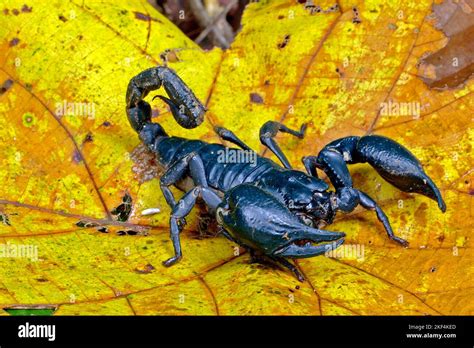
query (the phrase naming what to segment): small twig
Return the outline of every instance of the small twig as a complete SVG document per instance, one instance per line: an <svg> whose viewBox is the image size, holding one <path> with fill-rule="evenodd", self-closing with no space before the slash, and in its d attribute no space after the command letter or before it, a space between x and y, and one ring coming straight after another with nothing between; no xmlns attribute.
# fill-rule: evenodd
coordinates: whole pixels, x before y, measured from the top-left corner
<svg viewBox="0 0 474 348"><path fill-rule="evenodd" d="M218 15L213 18L211 23L203 30L195 40L195 41L198 45L209 33L218 22L225 17L230 10L237 2L237 0L231 0L226 6Z"/></svg>
<svg viewBox="0 0 474 348"><path fill-rule="evenodd" d="M235 4L235 0L229 3L221 13L214 18L211 18L202 4L201 0L191 0L189 3L194 15L195 15L198 22L199 22L200 26L204 28L203 32L201 33L195 41L198 43L204 39L208 35L212 32L212 37L214 41L215 39L217 45L225 49L229 47L230 45L229 41L221 31L217 30L215 26L227 13ZM231 29L226 21L227 26Z"/></svg>

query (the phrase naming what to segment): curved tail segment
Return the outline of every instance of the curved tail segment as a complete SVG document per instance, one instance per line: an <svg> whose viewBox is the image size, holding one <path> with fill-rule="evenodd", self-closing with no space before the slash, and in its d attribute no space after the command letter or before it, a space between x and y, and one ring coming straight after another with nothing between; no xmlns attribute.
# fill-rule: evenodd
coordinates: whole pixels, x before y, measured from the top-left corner
<svg viewBox="0 0 474 348"><path fill-rule="evenodd" d="M191 90L177 74L172 69L162 66L157 66L144 71L132 78L128 86L126 96L126 109L128 118L131 125L138 133L141 133L145 126L151 124L151 107L147 102L143 100L151 91L156 90L163 86L169 97L157 96L168 104L170 110L178 124L185 128L190 129L194 128L200 125L203 121L206 110L204 106L197 98Z"/></svg>

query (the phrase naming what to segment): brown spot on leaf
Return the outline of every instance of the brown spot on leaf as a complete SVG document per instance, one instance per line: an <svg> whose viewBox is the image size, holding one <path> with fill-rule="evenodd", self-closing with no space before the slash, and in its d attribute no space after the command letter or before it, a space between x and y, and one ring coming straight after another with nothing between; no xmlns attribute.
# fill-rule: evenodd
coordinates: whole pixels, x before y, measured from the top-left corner
<svg viewBox="0 0 474 348"><path fill-rule="evenodd" d="M167 49L160 54L160 58L164 64L171 62L179 62L180 60L178 54L177 54L179 50L175 49Z"/></svg>
<svg viewBox="0 0 474 348"><path fill-rule="evenodd" d="M150 273L154 270L155 270L154 266L149 263L142 267L140 266L136 268L135 267L135 272L141 274L146 274Z"/></svg>
<svg viewBox="0 0 474 348"><path fill-rule="evenodd" d="M21 12L26 13L31 13L32 11L32 7L28 7L25 3L21 9Z"/></svg>
<svg viewBox="0 0 474 348"><path fill-rule="evenodd" d="M417 209L414 215L417 225L422 226L426 226L427 222L427 218L428 205L424 202L420 204L420 205Z"/></svg>
<svg viewBox="0 0 474 348"><path fill-rule="evenodd" d="M20 13L18 9L13 9L12 12L15 16L19 15L19 13Z"/></svg>
<svg viewBox="0 0 474 348"><path fill-rule="evenodd" d="M283 41L278 44L278 48L281 49L285 47L286 47L290 40L291 36L289 34L284 37Z"/></svg>
<svg viewBox="0 0 474 348"><path fill-rule="evenodd" d="M67 18L65 16L61 15L58 17L61 21L66 22L67 22Z"/></svg>
<svg viewBox="0 0 474 348"><path fill-rule="evenodd" d="M112 210L111 213L112 215L116 216L118 221L122 222L126 222L128 219L131 213L132 209L132 197L127 193L126 192L122 199L122 203Z"/></svg>
<svg viewBox="0 0 474 348"><path fill-rule="evenodd" d="M391 30L395 30L399 27L397 25L393 23L389 23L388 25L388 29Z"/></svg>
<svg viewBox="0 0 474 348"><path fill-rule="evenodd" d="M264 102L263 98L257 93L250 93L250 101L254 103L261 104L265 103Z"/></svg>
<svg viewBox="0 0 474 348"><path fill-rule="evenodd" d="M7 215L4 213L0 212L0 223L2 223L4 225L11 226L8 215Z"/></svg>
<svg viewBox="0 0 474 348"><path fill-rule="evenodd" d="M84 228L97 227L98 225L97 223L85 220L81 220L76 223L76 226Z"/></svg>
<svg viewBox="0 0 474 348"><path fill-rule="evenodd" d="M431 88L438 89L456 88L464 84L474 73L474 38L474 0L468 0L457 2L452 0L448 0L440 4L433 5L433 13L436 19L435 27L443 32L449 39L446 45L435 53L429 55L421 60L419 68L419 74L424 82Z"/></svg>
<svg viewBox="0 0 474 348"><path fill-rule="evenodd" d="M353 7L353 17L352 22L355 24L360 24L361 22L361 21L357 7Z"/></svg>
<svg viewBox="0 0 474 348"><path fill-rule="evenodd" d="M85 137L83 143L92 142L93 140L93 135L90 133L88 133Z"/></svg>
<svg viewBox="0 0 474 348"><path fill-rule="evenodd" d="M9 79L8 79L1 85L0 90L0 95L2 95L8 91L11 88L13 84L13 80Z"/></svg>
<svg viewBox="0 0 474 348"><path fill-rule="evenodd" d="M74 163L80 163L82 161L82 157L81 153L77 150L74 150L73 152L72 159Z"/></svg>
<svg viewBox="0 0 474 348"><path fill-rule="evenodd" d="M16 46L21 41L17 38L13 38L9 43L9 46L12 47Z"/></svg>
<svg viewBox="0 0 474 348"><path fill-rule="evenodd" d="M324 9L320 6L319 5L315 5L312 1L306 1L305 4L305 9L309 11L311 15L315 13L324 13L324 14L336 12L340 10L339 6L337 3L331 6L326 9Z"/></svg>

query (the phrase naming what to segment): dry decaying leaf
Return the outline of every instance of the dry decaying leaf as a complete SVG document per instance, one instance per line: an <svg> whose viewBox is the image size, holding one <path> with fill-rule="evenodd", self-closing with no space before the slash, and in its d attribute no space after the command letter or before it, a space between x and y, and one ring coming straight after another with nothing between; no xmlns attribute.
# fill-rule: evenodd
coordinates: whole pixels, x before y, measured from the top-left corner
<svg viewBox="0 0 474 348"><path fill-rule="evenodd" d="M51 3L5 2L0 17L0 85L0 181L0 306L50 304L58 308L55 314L299 314L306 315L403 314L474 314L474 263L472 249L472 143L473 80L468 78L460 87L442 91L431 89L417 76L417 63L429 52L441 51L447 40L430 17L432 1L339 1L339 8L329 1L318 3L323 11L308 11L301 3L280 1L251 3L244 12L243 28L229 50L204 52L143 0L108 4L101 1L75 1ZM329 229L347 232L345 257L317 257L296 262L309 281L300 284L288 271L266 265L250 264L248 253L236 253L235 245L221 237L198 238L195 213L182 234L184 260L169 269L160 264L173 253L168 236L169 210L161 194L157 179L141 181L134 172L145 163L135 164L130 155L141 143L125 118L125 89L131 77L157 63L159 55L167 49L179 49L180 61L169 63L207 106L206 122L193 131L178 128L163 103L153 102L154 113L169 134L218 142L211 126L219 124L233 130L252 147L259 149L258 129L266 120L278 120L293 128L311 122L305 140L281 136L278 140L292 163L299 167L302 155L315 154L328 142L342 136L374 133L388 136L411 149L443 192L448 209L443 215L434 202L422 196L401 193L384 181L367 164L350 167L356 186L376 199L389 216L396 233L409 240L410 248L404 249L389 240L373 212L359 210L339 218ZM111 211L125 202L126 193L132 198L129 221L119 222ZM157 206L162 213L142 217L142 210ZM117 232L141 229L148 233L126 234ZM89 221L91 227L77 227L78 221ZM435 69L436 78L452 80ZM118 211L129 213L123 204Z"/></svg>
<svg viewBox="0 0 474 348"><path fill-rule="evenodd" d="M436 27L444 32L449 39L446 45L438 51L423 59L420 69L425 81L429 87L436 88L457 87L468 79L474 72L474 28L474 1L470 0L456 1L448 0L445 2L433 6L434 14L437 20Z"/></svg>

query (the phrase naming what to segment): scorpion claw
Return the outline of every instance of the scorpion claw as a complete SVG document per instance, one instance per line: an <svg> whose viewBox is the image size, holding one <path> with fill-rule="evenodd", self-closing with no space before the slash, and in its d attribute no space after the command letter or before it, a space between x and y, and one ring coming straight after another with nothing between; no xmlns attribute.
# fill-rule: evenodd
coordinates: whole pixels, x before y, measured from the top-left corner
<svg viewBox="0 0 474 348"><path fill-rule="evenodd" d="M310 243L305 244L304 246L300 246L295 243L290 244L283 248L276 251L275 254L282 257L297 258L306 258L324 254L340 246L344 241L343 237L334 242L322 244L314 246Z"/></svg>
<svg viewBox="0 0 474 348"><path fill-rule="evenodd" d="M400 144L384 136L372 135L367 136L359 137L354 136L342 138L334 141L326 146L318 155L317 164L318 168L322 168L326 172L337 189L344 187L352 187L352 181L345 163L369 163L385 180L404 192L413 192L422 194L436 201L442 213L446 211L446 205L439 190L433 181L424 171L422 166L418 160L410 151Z"/></svg>
<svg viewBox="0 0 474 348"><path fill-rule="evenodd" d="M445 212L446 206L439 190L430 177L426 174L417 158L407 149L393 140L385 137L372 135L361 138L358 145L359 151L362 158L373 166L384 179L399 189L406 192L414 192L422 194L436 201L441 211Z"/></svg>
<svg viewBox="0 0 474 348"><path fill-rule="evenodd" d="M277 199L258 187L248 184L241 184L227 192L221 205L217 210L217 220L235 239L245 240L247 245L262 252L267 255L278 258L305 258L323 254L336 248L344 242L345 233L335 232L313 228L303 223Z"/></svg>

